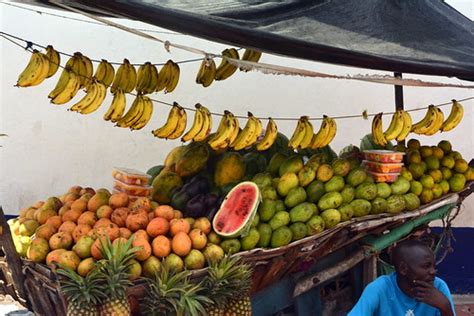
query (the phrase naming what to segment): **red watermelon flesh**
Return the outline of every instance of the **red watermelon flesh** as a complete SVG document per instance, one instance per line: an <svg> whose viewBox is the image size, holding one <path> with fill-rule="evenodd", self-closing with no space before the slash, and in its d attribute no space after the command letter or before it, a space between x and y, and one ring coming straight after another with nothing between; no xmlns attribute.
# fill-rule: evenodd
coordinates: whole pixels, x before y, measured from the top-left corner
<svg viewBox="0 0 474 316"><path fill-rule="evenodd" d="M219 210L215 216L213 222L214 231L221 236L232 237L240 235L248 225L247 224L252 221L260 201L260 195L258 187L252 182L242 182L232 189L225 198Z"/></svg>

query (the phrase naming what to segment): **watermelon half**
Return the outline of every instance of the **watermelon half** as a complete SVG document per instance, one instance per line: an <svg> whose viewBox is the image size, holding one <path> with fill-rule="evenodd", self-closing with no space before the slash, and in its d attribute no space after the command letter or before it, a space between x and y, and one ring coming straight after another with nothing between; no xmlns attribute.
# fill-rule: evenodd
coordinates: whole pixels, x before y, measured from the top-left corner
<svg viewBox="0 0 474 316"><path fill-rule="evenodd" d="M227 194L212 222L214 231L220 236L232 238L244 235L247 233L256 214L258 206L261 200L261 195L258 187L255 183L248 181L237 184L228 194Z"/></svg>

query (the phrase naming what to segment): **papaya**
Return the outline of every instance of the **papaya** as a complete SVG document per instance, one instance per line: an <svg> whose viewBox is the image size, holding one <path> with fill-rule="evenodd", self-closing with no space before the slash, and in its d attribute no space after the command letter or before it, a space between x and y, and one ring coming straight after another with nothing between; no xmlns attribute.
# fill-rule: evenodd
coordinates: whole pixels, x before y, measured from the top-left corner
<svg viewBox="0 0 474 316"><path fill-rule="evenodd" d="M178 160L183 152L186 148L188 146L179 146L174 148L169 152L164 161L164 168L166 168L168 170L173 170L175 167L175 165Z"/></svg>
<svg viewBox="0 0 474 316"><path fill-rule="evenodd" d="M267 161L264 155L258 152L249 152L243 156L246 166L246 175L252 176L252 177L257 174L265 171L267 167Z"/></svg>
<svg viewBox="0 0 474 316"><path fill-rule="evenodd" d="M179 175L171 171L162 171L154 180L152 184L153 189L152 192L152 196L153 200L161 204L168 204L171 200L172 195L175 189L178 189L183 186L183 181Z"/></svg>
<svg viewBox="0 0 474 316"><path fill-rule="evenodd" d="M268 172L273 175L278 175L280 166L287 158L287 156L281 153L277 152L271 158L268 164L267 169Z"/></svg>
<svg viewBox="0 0 474 316"><path fill-rule="evenodd" d="M214 181L217 186L220 187L232 182L239 182L245 175L246 167L245 162L243 158L239 153L235 152L225 152L220 158L217 162L214 174Z"/></svg>
<svg viewBox="0 0 474 316"><path fill-rule="evenodd" d="M298 155L294 155L288 158L280 165L279 172L280 177L287 173L293 173L298 174L298 172L302 169L304 165L302 157Z"/></svg>
<svg viewBox="0 0 474 316"><path fill-rule="evenodd" d="M191 143L190 145L186 146L184 150L183 149L176 161L175 172L181 177L187 177L192 176L198 173L206 167L210 155L209 150L207 144L201 143Z"/></svg>

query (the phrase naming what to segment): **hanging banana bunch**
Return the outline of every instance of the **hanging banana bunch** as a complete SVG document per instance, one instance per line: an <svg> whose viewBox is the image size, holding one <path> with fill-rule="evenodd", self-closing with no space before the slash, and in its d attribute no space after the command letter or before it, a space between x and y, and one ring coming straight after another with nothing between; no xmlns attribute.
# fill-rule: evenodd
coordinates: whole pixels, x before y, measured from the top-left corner
<svg viewBox="0 0 474 316"><path fill-rule="evenodd" d="M449 131L453 129L460 123L462 119L464 114L464 110L462 105L458 102L456 100L452 100L452 106L451 111L448 117L443 123L441 127L441 132L445 132Z"/></svg>
<svg viewBox="0 0 474 316"><path fill-rule="evenodd" d="M135 69L133 65L125 58L123 62L119 67L116 72L111 88L111 91L113 94L119 89L123 90L126 93L130 93L135 89L137 81L137 74Z"/></svg>
<svg viewBox="0 0 474 316"><path fill-rule="evenodd" d="M410 114L404 110L397 110L392 116L389 126L385 132L383 130L383 123L382 119L383 113L380 113L375 116L372 122L372 133L374 141L377 145L385 147L390 141L395 139L399 142L405 140L406 138L413 129L412 119Z"/></svg>
<svg viewBox="0 0 474 316"><path fill-rule="evenodd" d="M124 92L122 89L118 89L113 95L113 98L108 110L107 111L104 115L103 119L107 121L112 121L110 122L116 123L122 118L125 111L126 105L126 97Z"/></svg>
<svg viewBox="0 0 474 316"><path fill-rule="evenodd" d="M117 121L116 126L124 128L129 128L132 130L138 130L144 127L149 121L152 115L153 109L153 104L150 98L144 95L138 94L129 110Z"/></svg>
<svg viewBox="0 0 474 316"><path fill-rule="evenodd" d="M237 50L234 48L228 48L230 49L226 49L221 53L223 57L222 58L220 65L217 67L216 71L215 80L224 80L228 78L232 75L234 74L237 69L237 66L235 66L228 61L227 58L238 59L239 59L239 55Z"/></svg>
<svg viewBox="0 0 474 316"><path fill-rule="evenodd" d="M385 147L388 143L384 135L382 123L383 123L382 120L383 112L376 114L373 119L371 128L372 132L373 139L376 144L380 146Z"/></svg>
<svg viewBox="0 0 474 316"><path fill-rule="evenodd" d="M237 137L230 142L230 147L237 151L244 149L253 145L256 143L262 131L262 125L261 121L250 112L248 112L248 118L247 122L245 126L242 130L238 132Z"/></svg>
<svg viewBox="0 0 474 316"><path fill-rule="evenodd" d="M115 74L115 70L113 66L106 60L104 59L103 58L97 67L94 76L95 80L103 84L107 87L111 85L114 80Z"/></svg>
<svg viewBox="0 0 474 316"><path fill-rule="evenodd" d="M227 148L237 137L239 133L239 123L237 119L231 112L226 110L223 115L221 119L217 129L215 133L210 135L208 139L208 143L213 150L222 150Z"/></svg>
<svg viewBox="0 0 474 316"><path fill-rule="evenodd" d="M438 108L433 105L430 105L423 119L416 123L412 125L411 131L417 134L422 135L426 135L428 136L433 135L440 130L443 124L444 119L444 115L442 111Z"/></svg>
<svg viewBox="0 0 474 316"><path fill-rule="evenodd" d="M168 60L162 67L159 72L158 76L158 80L155 91L158 92L164 90L164 93L169 93L173 91L176 87L179 81L180 74L180 70L179 65L172 61L173 60Z"/></svg>
<svg viewBox="0 0 474 316"><path fill-rule="evenodd" d="M334 138L337 132L337 128L336 121L328 116L324 115L321 125L317 133L313 134L311 142L310 148L315 149L322 148L330 144Z"/></svg>
<svg viewBox="0 0 474 316"><path fill-rule="evenodd" d="M208 56L206 56L203 60L201 64L198 72L196 78L196 83L200 84L204 87L207 87L211 85L216 75L216 65L213 59Z"/></svg>
<svg viewBox="0 0 474 316"><path fill-rule="evenodd" d="M158 84L158 72L155 66L149 62L145 63L138 68L137 75L137 82L136 91L140 94L149 94L154 93Z"/></svg>
<svg viewBox="0 0 474 316"><path fill-rule="evenodd" d="M242 60L246 61L257 62L260 60L262 53L261 51L258 51L250 49L246 49L242 57ZM245 68L239 67L240 71L244 71L246 72L249 70L243 69Z"/></svg>
<svg viewBox="0 0 474 316"><path fill-rule="evenodd" d="M48 59L49 63L49 68L48 72L47 77L48 78L52 77L57 71L59 69L60 63L60 54L54 49L52 45L48 45L46 48L46 55Z"/></svg>
<svg viewBox="0 0 474 316"><path fill-rule="evenodd" d="M192 126L184 136L180 139L184 142L191 140L196 141L203 141L209 134L212 128L212 117L210 111L205 107L198 103L195 106L196 109L194 119Z"/></svg>
<svg viewBox="0 0 474 316"><path fill-rule="evenodd" d="M261 141L256 145L256 149L259 151L263 151L269 149L274 143L278 135L278 128L276 124L272 118L269 118L268 121L266 128L265 133Z"/></svg>
<svg viewBox="0 0 474 316"><path fill-rule="evenodd" d="M103 83L96 81L98 80L93 80L91 84L88 85L86 95L78 102L73 105L69 110L77 112L81 114L89 114L97 110L103 102L106 96L107 88Z"/></svg>
<svg viewBox="0 0 474 316"><path fill-rule="evenodd" d="M68 68L78 76L80 81L80 88L86 88L91 83L93 74L93 66L91 60L86 56L79 52L75 52L71 58L66 62L65 68Z"/></svg>
<svg viewBox="0 0 474 316"><path fill-rule="evenodd" d="M24 70L20 74L16 84L17 87L24 87L35 86L40 84L48 77L50 66L50 64L48 56L36 50L34 50L31 55L30 59L27 65Z"/></svg>
<svg viewBox="0 0 474 316"><path fill-rule="evenodd" d="M60 77L54 89L50 92L48 96L51 100L51 103L58 105L67 103L76 95L79 90L81 86L81 81L79 75L74 72L67 66L62 72Z"/></svg>
<svg viewBox="0 0 474 316"><path fill-rule="evenodd" d="M152 131L152 133L155 137L169 139L175 139L180 137L183 133L186 127L187 123L187 116L186 111L177 103L175 101L170 111L167 119L164 125L157 129Z"/></svg>

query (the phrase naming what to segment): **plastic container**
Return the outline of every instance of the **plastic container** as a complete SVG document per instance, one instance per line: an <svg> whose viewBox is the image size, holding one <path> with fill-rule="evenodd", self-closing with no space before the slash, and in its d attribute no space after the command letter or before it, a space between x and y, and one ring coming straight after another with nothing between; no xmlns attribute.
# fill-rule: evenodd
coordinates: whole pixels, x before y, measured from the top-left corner
<svg viewBox="0 0 474 316"><path fill-rule="evenodd" d="M403 155L405 155L405 153L401 152L386 150L367 150L363 152L365 160L378 162L389 163L398 163L402 162L403 158Z"/></svg>
<svg viewBox="0 0 474 316"><path fill-rule="evenodd" d="M131 196L145 197L149 197L151 194L152 190L152 186L140 186L132 185L122 182L118 180L114 180L114 182L113 189L120 192L126 193Z"/></svg>
<svg viewBox="0 0 474 316"><path fill-rule="evenodd" d="M137 185L141 186L148 185L149 181L151 178L151 176L147 174L133 169L126 168L122 168L114 167L112 173L113 178L127 184L133 185Z"/></svg>
<svg viewBox="0 0 474 316"><path fill-rule="evenodd" d="M392 183L390 182L395 182L399 175L399 173L381 173L369 171L367 172L373 177L375 182L387 182Z"/></svg>
<svg viewBox="0 0 474 316"><path fill-rule="evenodd" d="M404 164L402 163L381 163L372 161L364 160L363 163L369 171L380 173L400 173L402 168Z"/></svg>

